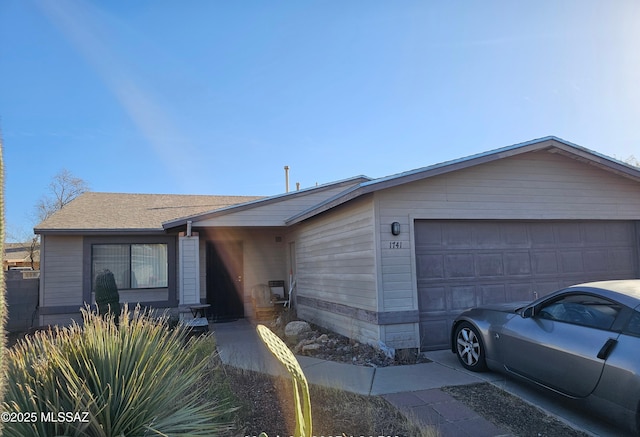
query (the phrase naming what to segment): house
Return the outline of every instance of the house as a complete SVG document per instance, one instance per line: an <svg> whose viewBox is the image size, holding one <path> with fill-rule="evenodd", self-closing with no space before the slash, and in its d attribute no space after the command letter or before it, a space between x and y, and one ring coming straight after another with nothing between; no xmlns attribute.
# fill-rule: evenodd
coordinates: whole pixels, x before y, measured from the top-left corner
<svg viewBox="0 0 640 437"><path fill-rule="evenodd" d="M40 261L40 252L39 243L35 240L31 241L18 243L5 243L4 247L3 266L3 270L38 270Z"/></svg>
<svg viewBox="0 0 640 437"><path fill-rule="evenodd" d="M262 198L206 196L170 196L85 193L35 229L42 238L40 323L65 323L78 316L78 307L92 300L92 277L105 266L117 273L122 300L162 307L176 307L203 302L212 304L212 317L219 319L251 316L251 289L258 284L295 277L295 304L299 317L361 341L398 349L419 348L423 350L447 348L449 326L457 314L473 305L532 299L567 285L590 280L636 278L640 276L640 169L555 137L547 137L378 179L361 176L280 195Z"/></svg>

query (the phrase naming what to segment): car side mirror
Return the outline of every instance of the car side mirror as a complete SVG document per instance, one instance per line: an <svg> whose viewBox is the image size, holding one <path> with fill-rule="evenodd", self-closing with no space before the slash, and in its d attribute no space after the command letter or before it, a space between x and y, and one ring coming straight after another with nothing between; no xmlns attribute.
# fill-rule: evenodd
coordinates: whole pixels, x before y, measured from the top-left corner
<svg viewBox="0 0 640 437"><path fill-rule="evenodd" d="M530 306L526 308L521 312L521 316L524 318L530 318L534 316L535 314L535 308L534 306Z"/></svg>

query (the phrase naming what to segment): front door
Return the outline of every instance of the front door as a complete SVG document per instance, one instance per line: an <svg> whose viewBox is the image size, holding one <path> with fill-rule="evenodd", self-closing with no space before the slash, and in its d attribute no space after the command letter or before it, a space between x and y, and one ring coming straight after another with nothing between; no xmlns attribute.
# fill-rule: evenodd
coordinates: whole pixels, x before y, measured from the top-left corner
<svg viewBox="0 0 640 437"><path fill-rule="evenodd" d="M219 242L215 241L208 241L206 245L207 268L206 275L207 301L211 306L210 312L213 321L222 321L233 320L244 317L243 288L242 284L243 266L243 251L242 242L234 241Z"/></svg>

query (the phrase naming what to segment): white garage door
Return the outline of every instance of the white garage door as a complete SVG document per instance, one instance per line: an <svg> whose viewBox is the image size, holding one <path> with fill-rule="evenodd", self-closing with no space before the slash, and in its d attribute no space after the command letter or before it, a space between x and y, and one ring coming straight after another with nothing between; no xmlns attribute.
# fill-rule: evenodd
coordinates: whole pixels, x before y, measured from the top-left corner
<svg viewBox="0 0 640 437"><path fill-rule="evenodd" d="M536 296L542 296L564 286L595 280L637 278L638 274L638 254L635 222L623 221L459 221L415 220L416 271L420 313L421 349L428 350L447 348L449 331L453 319L464 309L482 304L532 300Z"/></svg>

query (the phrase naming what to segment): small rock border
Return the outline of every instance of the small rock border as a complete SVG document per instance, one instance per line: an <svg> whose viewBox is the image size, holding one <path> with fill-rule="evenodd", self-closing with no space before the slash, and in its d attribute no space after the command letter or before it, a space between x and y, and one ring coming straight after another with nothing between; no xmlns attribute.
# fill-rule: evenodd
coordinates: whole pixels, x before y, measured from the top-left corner
<svg viewBox="0 0 640 437"><path fill-rule="evenodd" d="M376 367L384 367L423 363L427 363L431 361L422 355L405 351L397 352L392 356L380 348L353 340L347 337L310 323L302 321L294 321L287 323L275 321L272 328L283 340L295 355L307 356L325 360L363 366Z"/></svg>

